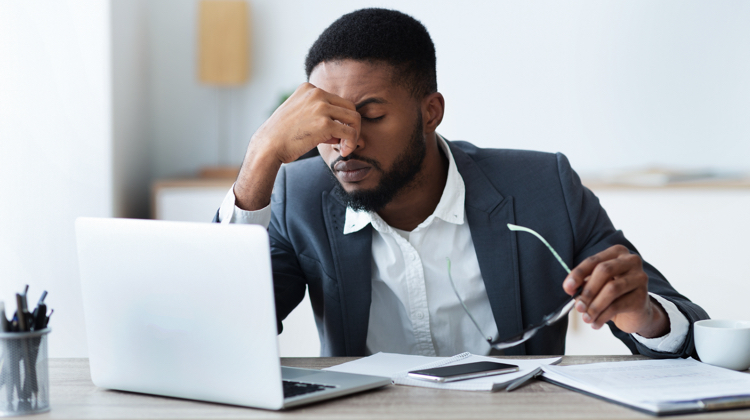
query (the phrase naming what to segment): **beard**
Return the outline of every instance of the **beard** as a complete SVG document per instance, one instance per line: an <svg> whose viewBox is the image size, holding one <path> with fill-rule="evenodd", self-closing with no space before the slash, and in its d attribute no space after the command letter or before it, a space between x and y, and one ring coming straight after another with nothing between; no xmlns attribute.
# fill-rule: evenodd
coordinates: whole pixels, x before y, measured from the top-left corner
<svg viewBox="0 0 750 420"><path fill-rule="evenodd" d="M364 161L382 173L380 183L372 189L347 192L336 178L334 193L349 207L356 211L376 212L380 210L392 201L394 197L413 181L421 170L426 154L426 146L422 126L422 113L419 109L415 126L406 148L395 160L390 170L384 173L378 161L352 154L345 158L339 157L330 164L331 170L331 176L335 177L333 168L335 163L352 159Z"/></svg>

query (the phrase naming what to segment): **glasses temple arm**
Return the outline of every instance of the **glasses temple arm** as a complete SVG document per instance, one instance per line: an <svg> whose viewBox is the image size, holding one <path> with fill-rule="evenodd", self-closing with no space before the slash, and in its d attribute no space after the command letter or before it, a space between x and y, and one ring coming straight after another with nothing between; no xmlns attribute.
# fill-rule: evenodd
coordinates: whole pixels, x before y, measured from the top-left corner
<svg viewBox="0 0 750 420"><path fill-rule="evenodd" d="M533 235L546 245L546 246L565 270L568 274L572 271L570 269L567 265L559 255L549 243L539 234L533 230L525 227L512 224L508 223L507 226L511 231L521 231L529 233Z"/></svg>
<svg viewBox="0 0 750 420"><path fill-rule="evenodd" d="M492 337L487 336L480 327L478 323L469 311L459 294L452 278L451 271L451 262L449 258L446 258L448 266L448 275L450 283L455 294L466 313L474 324L479 332L486 338L488 342L492 342Z"/></svg>

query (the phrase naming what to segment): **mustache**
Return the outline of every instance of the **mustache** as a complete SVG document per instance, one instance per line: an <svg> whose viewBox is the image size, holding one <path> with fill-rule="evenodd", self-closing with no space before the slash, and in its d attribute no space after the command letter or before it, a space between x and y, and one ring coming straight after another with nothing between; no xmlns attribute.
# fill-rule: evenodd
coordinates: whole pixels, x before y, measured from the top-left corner
<svg viewBox="0 0 750 420"><path fill-rule="evenodd" d="M346 157L341 156L337 157L334 161L330 163L329 167L335 174L335 170L334 168L335 164L341 161L357 160L365 162L369 164L378 170L382 172L382 169L378 161L373 159L353 154L351 154Z"/></svg>

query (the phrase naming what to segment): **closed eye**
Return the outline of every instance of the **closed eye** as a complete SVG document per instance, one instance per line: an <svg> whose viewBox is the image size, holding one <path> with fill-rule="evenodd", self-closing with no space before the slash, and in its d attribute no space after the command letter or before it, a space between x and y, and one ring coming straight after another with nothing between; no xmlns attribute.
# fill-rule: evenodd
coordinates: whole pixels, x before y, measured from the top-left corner
<svg viewBox="0 0 750 420"><path fill-rule="evenodd" d="M384 116L385 115L377 117L371 118L370 118L362 116L361 119L365 121L372 122L376 122L381 120Z"/></svg>

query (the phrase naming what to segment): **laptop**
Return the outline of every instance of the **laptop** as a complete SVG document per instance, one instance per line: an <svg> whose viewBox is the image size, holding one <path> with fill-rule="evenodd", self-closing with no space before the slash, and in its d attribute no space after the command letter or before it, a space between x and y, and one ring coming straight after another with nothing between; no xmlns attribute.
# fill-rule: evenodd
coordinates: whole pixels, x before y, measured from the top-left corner
<svg viewBox="0 0 750 420"><path fill-rule="evenodd" d="M77 245L91 375L94 385L105 388L276 410L300 405L384 386L392 383L388 378L285 367L280 367L268 234L261 226L96 218L79 218L76 222Z"/></svg>

